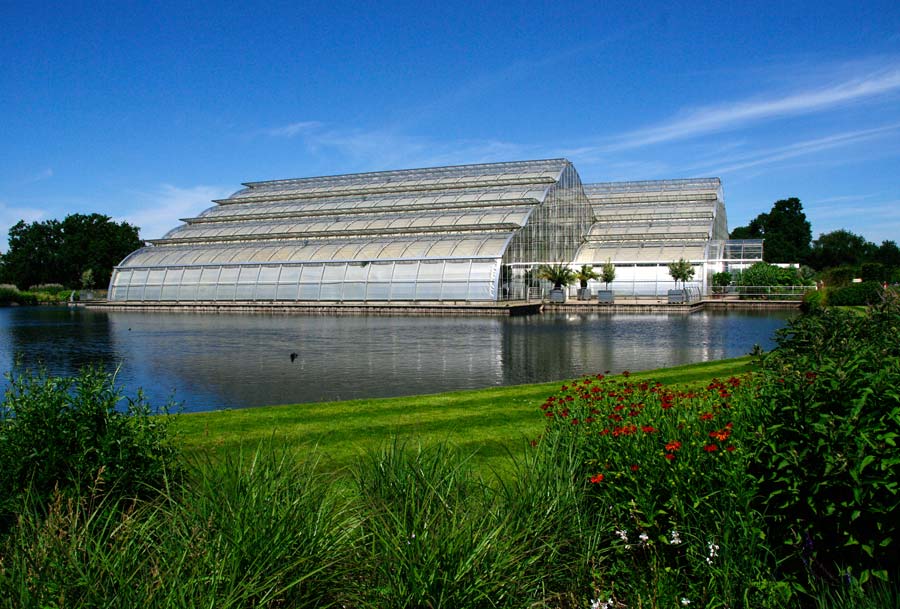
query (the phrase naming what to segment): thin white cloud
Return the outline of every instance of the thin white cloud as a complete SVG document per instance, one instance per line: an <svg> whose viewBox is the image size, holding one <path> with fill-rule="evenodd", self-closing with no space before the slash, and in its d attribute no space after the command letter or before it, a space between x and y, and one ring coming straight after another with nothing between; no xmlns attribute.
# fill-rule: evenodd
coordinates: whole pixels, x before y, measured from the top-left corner
<svg viewBox="0 0 900 609"><path fill-rule="evenodd" d="M211 200L225 198L235 190L220 187L201 185L186 188L164 184L155 191L147 193L139 193L134 197L142 205L138 210L127 214L116 220L124 220L140 228L140 238L145 239L160 238L167 232L177 226L180 218L191 217L214 205Z"/></svg>
<svg viewBox="0 0 900 609"><path fill-rule="evenodd" d="M852 145L896 133L900 128L900 123L875 128L845 132L774 148L754 151L721 159L716 163L689 166L687 170L695 170L702 169L715 174L727 174L777 162L808 155L840 147Z"/></svg>
<svg viewBox="0 0 900 609"><path fill-rule="evenodd" d="M49 179L54 176L54 172L52 168L46 168L26 178L23 182L23 184L31 184Z"/></svg>
<svg viewBox="0 0 900 609"><path fill-rule="evenodd" d="M756 122L818 112L900 91L900 66L894 65L871 71L861 76L853 77L831 85L820 86L775 97L747 100L686 110L671 120L652 126L634 130L612 138L608 141L585 149L597 149L608 152L639 148L650 145L691 138L706 134L734 130Z"/></svg>
<svg viewBox="0 0 900 609"><path fill-rule="evenodd" d="M301 121L271 128L261 129L256 133L278 138L292 138L316 129L323 125L317 121Z"/></svg>

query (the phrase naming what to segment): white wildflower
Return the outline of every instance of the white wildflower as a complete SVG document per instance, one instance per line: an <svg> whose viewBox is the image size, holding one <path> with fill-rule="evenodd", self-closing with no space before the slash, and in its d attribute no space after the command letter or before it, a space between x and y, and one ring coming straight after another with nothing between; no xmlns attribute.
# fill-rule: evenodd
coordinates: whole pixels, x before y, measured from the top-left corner
<svg viewBox="0 0 900 609"><path fill-rule="evenodd" d="M670 543L673 544L678 544L682 543L679 532L675 529L673 529L670 533Z"/></svg>
<svg viewBox="0 0 900 609"><path fill-rule="evenodd" d="M682 597L680 603L684 606L691 604L691 601L688 599L684 597Z"/></svg>
<svg viewBox="0 0 900 609"><path fill-rule="evenodd" d="M615 534L624 542L628 542L628 537L627 530L622 529L624 530L615 530Z"/></svg>
<svg viewBox="0 0 900 609"><path fill-rule="evenodd" d="M718 551L720 548L720 546L711 541L708 543L709 555L706 560L709 565L713 565L713 559L718 557Z"/></svg>
<svg viewBox="0 0 900 609"><path fill-rule="evenodd" d="M648 543L649 538L647 534L642 532L639 536L642 545L646 545L647 541Z"/></svg>

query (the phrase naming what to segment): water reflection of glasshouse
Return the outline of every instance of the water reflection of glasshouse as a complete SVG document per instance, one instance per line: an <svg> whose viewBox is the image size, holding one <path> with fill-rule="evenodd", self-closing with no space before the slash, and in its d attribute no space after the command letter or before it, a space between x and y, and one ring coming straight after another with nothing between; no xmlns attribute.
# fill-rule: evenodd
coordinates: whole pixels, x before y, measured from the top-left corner
<svg viewBox="0 0 900 609"><path fill-rule="evenodd" d="M697 280L704 288L710 273L761 257L761 244L753 252L729 242L720 182L716 179L583 185L573 165L565 159L546 160L459 166L247 183L243 189L128 256L114 271L109 290L109 300L182 302L237 301L487 301L522 298L546 288L533 271L542 264L601 264L609 260L618 267L613 289L652 293L670 286L665 264L683 257L698 267Z"/></svg>

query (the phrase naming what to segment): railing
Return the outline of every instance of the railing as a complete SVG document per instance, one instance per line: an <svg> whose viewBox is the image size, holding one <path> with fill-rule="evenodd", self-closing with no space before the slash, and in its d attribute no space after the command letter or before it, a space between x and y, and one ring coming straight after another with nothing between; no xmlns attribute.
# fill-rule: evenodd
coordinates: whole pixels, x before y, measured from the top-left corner
<svg viewBox="0 0 900 609"><path fill-rule="evenodd" d="M712 287L708 296L713 299L746 300L801 300L808 291L815 290L815 286L728 286L726 287Z"/></svg>

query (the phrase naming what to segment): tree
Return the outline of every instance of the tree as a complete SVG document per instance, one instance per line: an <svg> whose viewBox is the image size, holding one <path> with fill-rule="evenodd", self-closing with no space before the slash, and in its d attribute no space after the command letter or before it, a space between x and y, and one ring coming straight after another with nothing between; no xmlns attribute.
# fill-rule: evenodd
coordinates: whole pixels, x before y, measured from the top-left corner
<svg viewBox="0 0 900 609"><path fill-rule="evenodd" d="M554 284L554 289L559 289L572 283L575 281L575 272L569 267L561 263L550 265L542 265L538 268L536 276L539 279L543 279L549 281Z"/></svg>
<svg viewBox="0 0 900 609"><path fill-rule="evenodd" d="M22 220L9 230L9 249L3 260L3 276L21 289L41 283L58 283L71 287L79 287L84 273L90 270L95 285L104 286L109 283L112 268L131 252L141 247L142 243L138 235L138 228L124 222L115 224L108 216L97 214L71 214L62 221L52 220L27 224Z"/></svg>
<svg viewBox="0 0 900 609"><path fill-rule="evenodd" d="M769 213L760 214L745 227L737 227L731 232L730 239L764 239L764 261L772 263L782 263L799 262L808 256L812 235L810 224L802 210L802 204L798 198L792 197L787 199L776 201Z"/></svg>
<svg viewBox="0 0 900 609"><path fill-rule="evenodd" d="M874 254L874 262L877 262L889 268L895 268L900 267L900 249L894 241L890 240L886 240L878 247Z"/></svg>
<svg viewBox="0 0 900 609"><path fill-rule="evenodd" d="M867 241L863 237L843 229L822 234L813 242L813 246L808 258L810 266L820 271L829 268L840 266L857 266L868 259L873 258L878 249L875 245Z"/></svg>
<svg viewBox="0 0 900 609"><path fill-rule="evenodd" d="M616 273L616 268L609 258L601 267L601 275L600 279L605 283L607 291L609 288L609 284L615 279Z"/></svg>
<svg viewBox="0 0 900 609"><path fill-rule="evenodd" d="M580 282L580 286L582 289L586 289L589 281L599 279L600 275L595 271L593 269L591 265L583 265L579 271L575 272L574 278Z"/></svg>
<svg viewBox="0 0 900 609"><path fill-rule="evenodd" d="M682 282L682 288L684 288L687 280L694 278L695 270L691 263L682 258L675 262L669 263L668 268L670 276L675 280L676 288L677 289L678 280Z"/></svg>

